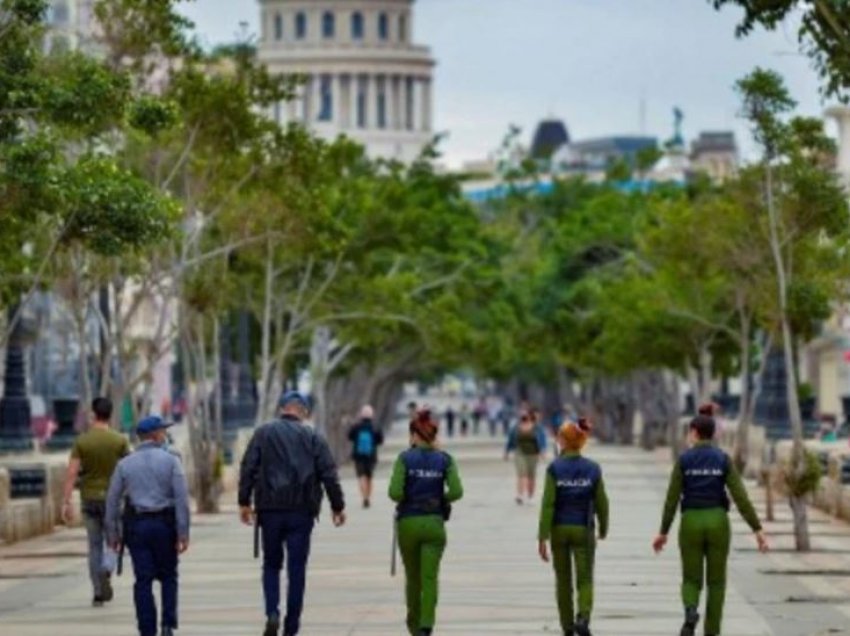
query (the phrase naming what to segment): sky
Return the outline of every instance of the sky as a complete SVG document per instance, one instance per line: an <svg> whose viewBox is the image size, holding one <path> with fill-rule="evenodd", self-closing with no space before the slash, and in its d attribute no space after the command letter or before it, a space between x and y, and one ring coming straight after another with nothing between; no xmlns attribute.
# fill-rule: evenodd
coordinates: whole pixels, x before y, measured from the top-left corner
<svg viewBox="0 0 850 636"><path fill-rule="evenodd" d="M646 133L664 140L672 136L674 106L685 111L684 134L688 140L707 130L734 130L745 158L756 154L745 123L738 118L734 82L757 66L774 69L784 76L801 114L820 116L825 108L818 91L819 82L807 59L799 53L793 23L774 33L759 32L738 40L733 33L740 12L734 8L715 11L708 0L416 0L413 35L417 43L430 46L438 64L435 70L435 130L449 135L442 147L446 164L459 167L464 161L483 159L498 147L511 124L519 125L528 144L538 121L548 117L562 118L575 141L605 135ZM253 33L258 31L259 4L254 0L195 0L182 10L195 21L200 42L209 45L233 41L243 20Z"/></svg>

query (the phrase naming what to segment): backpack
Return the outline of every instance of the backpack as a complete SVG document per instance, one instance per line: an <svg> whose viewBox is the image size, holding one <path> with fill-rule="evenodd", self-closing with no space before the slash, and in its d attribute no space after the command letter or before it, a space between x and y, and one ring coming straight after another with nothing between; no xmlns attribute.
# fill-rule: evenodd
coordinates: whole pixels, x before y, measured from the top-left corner
<svg viewBox="0 0 850 636"><path fill-rule="evenodd" d="M355 440L355 455L362 457L373 457L375 450L375 445L374 434L369 428L363 428L358 433Z"/></svg>

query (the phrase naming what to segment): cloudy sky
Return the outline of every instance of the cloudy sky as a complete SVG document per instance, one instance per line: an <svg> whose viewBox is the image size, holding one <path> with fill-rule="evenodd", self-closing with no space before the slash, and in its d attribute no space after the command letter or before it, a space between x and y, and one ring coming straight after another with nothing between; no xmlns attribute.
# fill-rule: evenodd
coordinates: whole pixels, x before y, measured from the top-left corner
<svg viewBox="0 0 850 636"><path fill-rule="evenodd" d="M708 0L417 0L414 33L417 43L430 45L438 62L435 84L436 128L449 134L444 146L447 162L455 166L466 160L483 158L497 146L511 123L520 125L529 139L538 120L552 115L564 119L574 139L613 134L646 132L664 139L672 133L672 107L679 106L685 113L684 135L690 139L703 130L735 129L746 155L754 152L745 127L736 116L737 102L732 83L757 65L781 71L804 114L819 115L823 110L816 77L807 59L799 55L793 25L771 35L761 32L739 41L733 35L738 12L734 9L715 12ZM195 22L200 40L207 45L234 40L242 20L256 33L259 13L257 0L195 0L184 9Z"/></svg>

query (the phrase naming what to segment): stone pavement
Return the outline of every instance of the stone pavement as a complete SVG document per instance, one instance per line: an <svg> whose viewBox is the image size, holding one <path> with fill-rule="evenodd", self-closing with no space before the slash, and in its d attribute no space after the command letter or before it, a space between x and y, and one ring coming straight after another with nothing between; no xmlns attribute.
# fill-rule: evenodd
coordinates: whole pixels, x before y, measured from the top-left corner
<svg viewBox="0 0 850 636"><path fill-rule="evenodd" d="M467 491L449 526L449 545L444 562L437 632L466 635L559 633L553 593L554 580L550 567L538 561L535 540L538 505L518 507L513 501L513 465L501 462L501 445L488 440L447 441L446 448L456 454ZM679 569L674 540L660 558L651 553L650 543L657 528L668 469L667 456L626 448L593 446L588 453L603 464L612 503L611 537L598 550L595 635L646 636L677 634L681 618L678 597ZM731 636L850 634L850 529L814 513L815 548L828 550L801 557L785 551L792 543L786 510L780 505L781 519L769 527L778 551L766 557L754 553L754 543L742 522L736 518L731 577L724 634ZM349 525L335 530L325 517L315 532L303 629L305 635L403 635L403 577L389 578L391 508L385 496L390 458L402 445L398 438L387 453L377 480L375 504L371 510L360 510L351 468L343 468L350 507ZM0 633L4 636L102 635L129 636L134 635L130 572L116 582L116 600L104 609L89 608L90 592L84 569L84 538L81 530L65 530L44 538L0 548ZM181 636L254 635L261 633L262 613L258 563L252 560L252 531L238 524L232 502L222 515L196 518L192 545L181 566Z"/></svg>

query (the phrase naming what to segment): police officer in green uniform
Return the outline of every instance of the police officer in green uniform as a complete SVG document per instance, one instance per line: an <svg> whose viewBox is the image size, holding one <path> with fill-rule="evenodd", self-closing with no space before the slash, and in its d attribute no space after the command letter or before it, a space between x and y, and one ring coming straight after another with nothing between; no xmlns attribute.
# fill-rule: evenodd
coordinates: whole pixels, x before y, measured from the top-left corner
<svg viewBox="0 0 850 636"><path fill-rule="evenodd" d="M430 635L433 631L438 594L438 579L440 563L446 544L445 520L449 517L450 505L463 497L463 489L455 461L449 454L436 448L437 424L430 410L424 409L417 412L410 424L411 448L400 455L395 463L389 488L389 497L397 503L397 525L398 539L406 576L407 626L410 634L414 636Z"/></svg>
<svg viewBox="0 0 850 636"><path fill-rule="evenodd" d="M685 613L685 620L680 636L694 636L699 619L698 607L704 580L707 586L706 614L704 628L706 636L720 635L725 592L727 567L731 534L728 515L730 494L743 517L755 534L760 551L767 552L768 544L757 515L748 497L740 476L729 456L712 443L716 428L713 405L703 405L690 425L692 447L681 456L672 471L660 532L652 544L657 554L663 549L678 506L682 510L679 538L683 574L681 592Z"/></svg>
<svg viewBox="0 0 850 636"><path fill-rule="evenodd" d="M556 595L562 629L565 636L590 636L590 624L593 602L593 575L596 541L594 523L598 519L600 540L607 536L609 520L608 502L601 469L597 463L580 455L589 435L590 423L581 417L577 423L567 422L559 429L558 440L563 453L547 468L538 534L540 558L545 562L549 562L548 543L551 547L556 580ZM574 613L573 586L573 563L576 571L575 587L578 594L578 615Z"/></svg>

